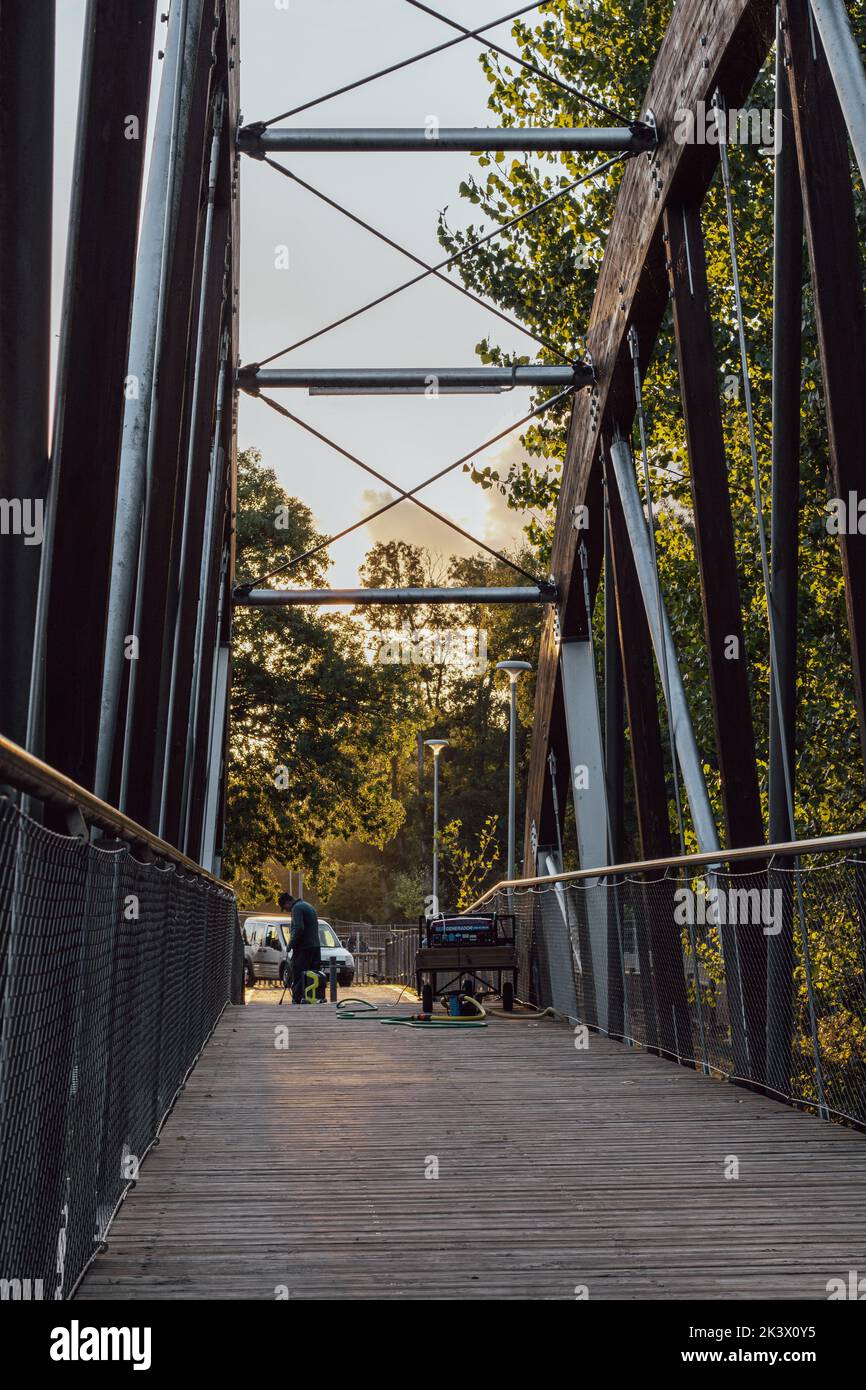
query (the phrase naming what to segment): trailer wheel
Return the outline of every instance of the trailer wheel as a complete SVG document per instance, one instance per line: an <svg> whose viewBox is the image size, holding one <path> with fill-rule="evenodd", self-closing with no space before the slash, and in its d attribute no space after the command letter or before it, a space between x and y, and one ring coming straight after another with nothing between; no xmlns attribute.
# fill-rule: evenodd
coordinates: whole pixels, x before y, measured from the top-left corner
<svg viewBox="0 0 866 1390"><path fill-rule="evenodd" d="M513 1012L514 1002L514 985L510 982L505 982L502 987L502 1000L504 1012Z"/></svg>
<svg viewBox="0 0 866 1390"><path fill-rule="evenodd" d="M421 1000L422 1012L431 1014L433 1009L433 989L431 983L425 983L422 988L421 995Z"/></svg>

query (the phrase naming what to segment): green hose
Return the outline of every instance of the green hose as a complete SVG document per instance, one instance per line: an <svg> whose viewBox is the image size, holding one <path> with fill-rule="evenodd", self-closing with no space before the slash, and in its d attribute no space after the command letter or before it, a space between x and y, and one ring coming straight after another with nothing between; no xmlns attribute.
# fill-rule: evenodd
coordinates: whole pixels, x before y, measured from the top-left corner
<svg viewBox="0 0 866 1390"><path fill-rule="evenodd" d="M402 1017L381 1017L379 1008L368 1001L361 999L347 998L340 1001L336 1007L336 1018L352 1021L370 1021L390 1025L423 1028L474 1028L487 1026L482 1017L458 1018L450 1016L427 1018L417 1015ZM348 1005L358 1006L354 1009L348 1009Z"/></svg>
<svg viewBox="0 0 866 1390"><path fill-rule="evenodd" d="M338 1002L336 1009L336 1016L341 1019L359 1021L381 1021L378 1007L366 1000L358 998L347 998ZM346 1006L351 1005L358 1006L358 1010L349 1010Z"/></svg>

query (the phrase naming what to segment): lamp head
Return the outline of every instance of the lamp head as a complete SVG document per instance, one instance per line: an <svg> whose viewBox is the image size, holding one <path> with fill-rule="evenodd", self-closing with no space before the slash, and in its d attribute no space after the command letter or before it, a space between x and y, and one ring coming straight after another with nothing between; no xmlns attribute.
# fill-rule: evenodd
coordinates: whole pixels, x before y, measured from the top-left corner
<svg viewBox="0 0 866 1390"><path fill-rule="evenodd" d="M432 738L425 740L425 746L431 749L435 758L438 758L441 750L449 745L449 741L445 739Z"/></svg>
<svg viewBox="0 0 866 1390"><path fill-rule="evenodd" d="M503 671L507 673L512 684L516 684L520 677L523 673L532 669L530 662L515 660L506 660L497 663L496 670Z"/></svg>

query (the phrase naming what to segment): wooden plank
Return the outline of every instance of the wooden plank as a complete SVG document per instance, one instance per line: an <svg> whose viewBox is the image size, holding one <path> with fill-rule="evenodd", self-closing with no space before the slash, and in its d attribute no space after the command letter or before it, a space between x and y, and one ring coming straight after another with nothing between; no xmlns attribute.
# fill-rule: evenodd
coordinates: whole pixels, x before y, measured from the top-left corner
<svg viewBox="0 0 866 1390"><path fill-rule="evenodd" d="M718 85L731 105L740 104L751 87L770 46L773 29L771 0L681 0L674 11L651 78L643 110L652 109L664 138L656 154L631 160L622 179L592 309L587 339L598 379L596 390L581 392L575 399L554 534L551 568L563 599L562 624L565 637L579 621L583 602L575 560L578 537L572 526L573 509L594 495L598 471L598 445L603 430L628 428L634 413L633 388L626 341L629 326L636 325L645 368L669 296L661 226L662 210L670 198L700 203L717 161L717 147L679 143L671 137L677 112L709 101ZM542 730L548 723L554 687L548 631L542 638L536 687L535 727ZM546 753L542 738L533 738L527 793L527 824L536 814ZM587 544L593 593L602 556L602 515L591 507L589 529L581 533Z"/></svg>
<svg viewBox="0 0 866 1390"><path fill-rule="evenodd" d="M337 1021L332 1006L290 1008L264 1003L227 1010L113 1226L107 1246L84 1280L78 1299L572 1299L581 1284L591 1298L827 1298L826 1280L860 1266L866 1233L866 1143L863 1136L593 1034L586 1051L576 1050L570 1026L521 1017L457 1035ZM362 991L393 1013L407 1012L394 991ZM739 1158L739 1180L724 1178L728 1155ZM288 1050L274 1046L281 1027L288 1027Z"/></svg>
<svg viewBox="0 0 866 1390"><path fill-rule="evenodd" d="M860 242L855 213L847 132L819 35L811 30L807 4L783 0L782 13L785 29L794 127L796 134L805 227L811 265L831 466L836 494L848 507L849 493L866 498L866 357L855 345L866 343L866 307L863 300ZM861 747L866 759L866 536L857 533L855 516L853 534L839 536L844 579Z"/></svg>

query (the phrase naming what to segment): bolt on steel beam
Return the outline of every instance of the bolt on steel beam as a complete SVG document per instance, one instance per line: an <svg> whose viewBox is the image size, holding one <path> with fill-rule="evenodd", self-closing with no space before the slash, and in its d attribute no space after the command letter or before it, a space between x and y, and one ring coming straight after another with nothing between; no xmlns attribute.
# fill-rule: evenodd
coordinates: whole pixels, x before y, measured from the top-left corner
<svg viewBox="0 0 866 1390"><path fill-rule="evenodd" d="M498 128L466 128L444 129L432 125L418 128L320 128L316 129L274 128L255 123L241 128L237 143L240 151L256 158L276 153L478 152L483 151L523 152L536 151L549 152L586 151L640 153L653 149L659 140L652 124L636 121L629 125L612 127Z"/></svg>
<svg viewBox="0 0 866 1390"><path fill-rule="evenodd" d="M236 375L239 388L253 395L266 388L308 389L311 394L430 394L503 392L516 387L580 388L594 380L591 364L581 362L575 365L533 365L515 367L433 368L308 369L260 368L256 363L240 368Z"/></svg>
<svg viewBox="0 0 866 1390"><path fill-rule="evenodd" d="M437 588L374 589L368 588L353 589L291 590L250 589L242 585L235 588L233 597L236 605L259 607L321 606L346 604L361 605L482 604L533 603L551 603L556 601L557 591L553 584L540 584L535 586L515 587Z"/></svg>

